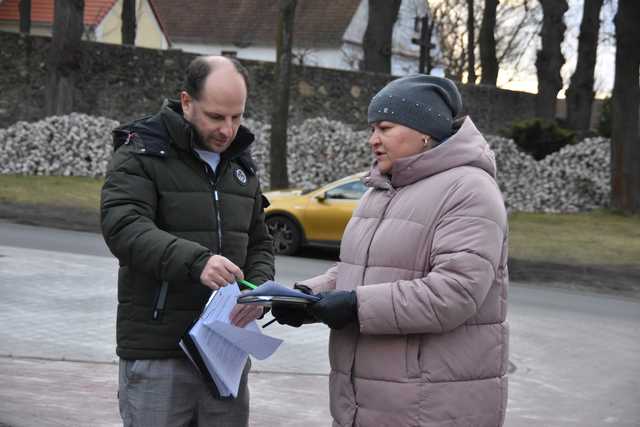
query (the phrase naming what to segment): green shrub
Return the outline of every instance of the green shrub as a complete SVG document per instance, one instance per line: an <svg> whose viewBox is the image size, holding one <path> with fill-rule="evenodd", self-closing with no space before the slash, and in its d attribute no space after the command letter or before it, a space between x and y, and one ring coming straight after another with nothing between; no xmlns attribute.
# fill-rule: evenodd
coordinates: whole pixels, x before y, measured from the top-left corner
<svg viewBox="0 0 640 427"><path fill-rule="evenodd" d="M511 127L501 132L504 136L512 139L521 150L529 154L536 160L540 160L550 154L558 151L565 146L576 142L576 136L574 131L561 127L558 123L537 118L519 121L512 123Z"/></svg>
<svg viewBox="0 0 640 427"><path fill-rule="evenodd" d="M602 102L602 104L598 124L598 133L602 136L607 138L611 138L612 126L612 104L611 97L606 97Z"/></svg>

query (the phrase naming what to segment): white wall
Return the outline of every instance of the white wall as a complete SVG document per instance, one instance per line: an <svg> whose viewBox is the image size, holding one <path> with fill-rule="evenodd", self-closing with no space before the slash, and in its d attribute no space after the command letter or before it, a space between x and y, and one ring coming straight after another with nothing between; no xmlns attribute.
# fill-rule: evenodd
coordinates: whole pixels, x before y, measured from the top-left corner
<svg viewBox="0 0 640 427"><path fill-rule="evenodd" d="M294 50L294 54L303 59L305 65L348 70L359 70L359 64L363 57L362 43L368 20L368 0L362 0L343 36L343 43L340 49L309 49L302 51L298 49ZM397 20L393 30L393 38L391 71L393 75L404 75L418 73L419 46L412 43L411 38L419 37L419 33L415 31L415 17L429 13L425 0L403 0L400 7ZM210 45L194 43L180 43L176 42L171 46L184 51L208 55L213 54L219 54L223 51L236 51L238 58L275 62L275 48L266 46L254 46L243 49L233 45ZM444 70L440 64L441 53L437 44L437 38L434 33L432 41L436 46L431 51L431 55L433 67L431 74L440 76L444 76Z"/></svg>

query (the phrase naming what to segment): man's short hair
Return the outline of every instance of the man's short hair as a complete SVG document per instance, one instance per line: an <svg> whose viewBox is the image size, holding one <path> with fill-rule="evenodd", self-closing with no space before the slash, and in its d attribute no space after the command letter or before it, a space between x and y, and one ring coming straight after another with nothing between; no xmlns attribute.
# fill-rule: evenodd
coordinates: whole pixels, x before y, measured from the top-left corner
<svg viewBox="0 0 640 427"><path fill-rule="evenodd" d="M183 84L183 88L193 99L200 99L205 81L208 75L216 69L204 56L198 56L190 63L186 70ZM249 89L249 77L247 69L236 59L231 57L224 57L231 62L238 73L242 76L248 93Z"/></svg>

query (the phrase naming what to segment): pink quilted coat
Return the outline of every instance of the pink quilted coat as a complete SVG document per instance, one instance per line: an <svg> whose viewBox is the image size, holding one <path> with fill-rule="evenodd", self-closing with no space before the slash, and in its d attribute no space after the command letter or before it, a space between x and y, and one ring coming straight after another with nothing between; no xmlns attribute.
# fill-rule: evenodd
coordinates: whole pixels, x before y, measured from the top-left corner
<svg viewBox="0 0 640 427"><path fill-rule="evenodd" d="M507 399L508 327L506 320L508 276L507 267L507 219L502 197L494 179L496 172L493 151L468 117L456 134L434 149L395 161L390 179L380 174L375 166L364 181L371 188L364 196L347 227L341 245L340 262L326 273L302 283L318 292L333 289L357 291L359 323L331 333L329 347L330 365L330 407L334 426L448 426L499 427L503 423Z"/></svg>

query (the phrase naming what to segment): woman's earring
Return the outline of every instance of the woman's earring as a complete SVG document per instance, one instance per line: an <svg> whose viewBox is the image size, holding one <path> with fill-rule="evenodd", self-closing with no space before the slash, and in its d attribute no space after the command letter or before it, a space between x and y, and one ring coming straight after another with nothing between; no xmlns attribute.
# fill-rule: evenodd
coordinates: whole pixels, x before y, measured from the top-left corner
<svg viewBox="0 0 640 427"><path fill-rule="evenodd" d="M428 148L430 145L430 139L425 137L424 140L424 148Z"/></svg>

